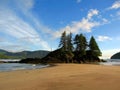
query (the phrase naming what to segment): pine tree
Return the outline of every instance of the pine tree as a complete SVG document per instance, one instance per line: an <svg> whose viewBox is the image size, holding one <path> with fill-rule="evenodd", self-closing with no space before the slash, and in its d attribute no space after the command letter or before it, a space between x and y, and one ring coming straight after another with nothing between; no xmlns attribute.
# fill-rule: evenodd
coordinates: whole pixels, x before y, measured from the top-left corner
<svg viewBox="0 0 120 90"><path fill-rule="evenodd" d="M70 33L67 37L67 50L71 52L73 51L73 47L72 38L72 33Z"/></svg>
<svg viewBox="0 0 120 90"><path fill-rule="evenodd" d="M79 51L79 35L77 34L74 39L75 49L75 51Z"/></svg>
<svg viewBox="0 0 120 90"><path fill-rule="evenodd" d="M67 35L67 53L66 51L67 62L73 62L73 56L74 58L73 49L72 37L72 33L71 33Z"/></svg>
<svg viewBox="0 0 120 90"><path fill-rule="evenodd" d="M78 35L78 33L75 37L74 41L75 47L75 51L83 51L84 50L85 51L87 47L87 42L86 37L82 34Z"/></svg>
<svg viewBox="0 0 120 90"><path fill-rule="evenodd" d="M85 52L87 45L87 41L85 36L82 35L84 34L80 34L79 39L79 49L80 51L84 51Z"/></svg>
<svg viewBox="0 0 120 90"><path fill-rule="evenodd" d="M91 52L92 56L97 57L102 55L102 54L98 46L94 37L92 36L89 43L89 48Z"/></svg>
<svg viewBox="0 0 120 90"><path fill-rule="evenodd" d="M67 51L67 39L66 32L65 30L62 34L60 41L59 47L64 51Z"/></svg>
<svg viewBox="0 0 120 90"><path fill-rule="evenodd" d="M74 56L72 52L73 48L72 39L72 33L71 33L67 35L66 34L65 30L62 34L59 46L61 49L61 56L64 57L62 58L66 60L66 63L72 62L72 59Z"/></svg>
<svg viewBox="0 0 120 90"><path fill-rule="evenodd" d="M84 60L86 54L87 42L86 37L82 34L78 35L76 35L74 40L75 48L75 60L76 58L78 62L80 62L79 59L82 60Z"/></svg>

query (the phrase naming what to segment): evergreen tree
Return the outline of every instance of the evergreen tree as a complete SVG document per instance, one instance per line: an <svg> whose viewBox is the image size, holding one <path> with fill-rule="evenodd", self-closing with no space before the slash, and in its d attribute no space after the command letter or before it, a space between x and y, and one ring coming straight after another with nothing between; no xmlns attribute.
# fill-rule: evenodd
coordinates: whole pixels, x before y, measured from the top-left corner
<svg viewBox="0 0 120 90"><path fill-rule="evenodd" d="M101 56L102 54L98 46L94 37L92 36L89 43L89 50L91 54L91 56L98 58L98 56Z"/></svg>
<svg viewBox="0 0 120 90"><path fill-rule="evenodd" d="M73 48L72 39L72 33L71 33L67 35L66 34L65 30L62 34L59 46L61 49L61 55L63 59L65 59L66 64L67 63L72 62L72 59L74 56L72 52Z"/></svg>
<svg viewBox="0 0 120 90"><path fill-rule="evenodd" d="M85 51L87 47L87 41L85 36L82 35L84 34L80 34L79 39L79 51L83 51L85 54Z"/></svg>
<svg viewBox="0 0 120 90"><path fill-rule="evenodd" d="M66 54L67 62L71 62L69 63L73 62L73 56L74 58L73 49L72 37L72 33L70 33L69 35L68 33L67 40L67 50Z"/></svg>
<svg viewBox="0 0 120 90"><path fill-rule="evenodd" d="M71 52L73 51L73 47L72 38L72 33L70 33L67 37L67 50Z"/></svg>
<svg viewBox="0 0 120 90"><path fill-rule="evenodd" d="M74 39L75 49L75 51L79 51L79 35L77 34Z"/></svg>
<svg viewBox="0 0 120 90"><path fill-rule="evenodd" d="M81 62L78 60L84 60L86 54L87 42L86 37L82 34L79 35L76 35L74 41L75 47L76 45L75 52L75 59L77 59L77 61Z"/></svg>
<svg viewBox="0 0 120 90"><path fill-rule="evenodd" d="M75 47L75 51L85 51L87 47L87 42L86 37L82 34L78 35L78 33L75 37L74 41Z"/></svg>
<svg viewBox="0 0 120 90"><path fill-rule="evenodd" d="M65 30L62 34L60 41L59 47L64 51L68 50L67 49L67 39L66 32Z"/></svg>

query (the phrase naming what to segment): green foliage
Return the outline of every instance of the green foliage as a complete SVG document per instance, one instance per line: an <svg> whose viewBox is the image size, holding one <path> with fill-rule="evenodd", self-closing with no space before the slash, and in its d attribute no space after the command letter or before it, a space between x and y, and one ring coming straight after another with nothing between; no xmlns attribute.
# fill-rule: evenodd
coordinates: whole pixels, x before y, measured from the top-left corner
<svg viewBox="0 0 120 90"><path fill-rule="evenodd" d="M74 54L72 53L73 52L67 51L65 55L66 61L68 63L72 63L73 61Z"/></svg>
<svg viewBox="0 0 120 90"><path fill-rule="evenodd" d="M75 37L74 41L75 47L75 51L77 51L86 50L87 46L87 42L86 37L82 34L78 35L78 33Z"/></svg>
<svg viewBox="0 0 120 90"><path fill-rule="evenodd" d="M71 51L72 52L73 51L73 47L72 38L72 33L70 33L69 35L68 33L67 40L67 51Z"/></svg>
<svg viewBox="0 0 120 90"><path fill-rule="evenodd" d="M66 36L66 32L64 31L61 36L59 47L62 47L60 48L61 56L61 57L65 59L63 60L67 63L72 62L73 56L74 56L72 52L73 50L72 36L72 33L71 33L67 35Z"/></svg>
<svg viewBox="0 0 120 90"><path fill-rule="evenodd" d="M101 56L101 52L93 36L92 36L90 40L89 45L88 44L85 36L82 34L79 35L77 34L74 39L74 48L73 46L72 39L72 35L71 33L67 35L66 34L65 30L62 34L59 46L61 46L61 55L65 60L67 63L71 62L71 59L73 62L73 58L75 63L75 60L80 63L81 62L85 62L99 60L99 56ZM89 47L89 51L88 49Z"/></svg>
<svg viewBox="0 0 120 90"><path fill-rule="evenodd" d="M75 49L75 51L79 51L79 35L77 34L74 39Z"/></svg>
<svg viewBox="0 0 120 90"><path fill-rule="evenodd" d="M59 47L64 51L72 51L73 49L72 37L72 33L71 33L67 35L66 36L66 32L64 31L61 36L60 41Z"/></svg>
<svg viewBox="0 0 120 90"><path fill-rule="evenodd" d="M96 42L94 37L92 36L89 43L89 48L93 56L101 56L102 53L101 52Z"/></svg>
<svg viewBox="0 0 120 90"><path fill-rule="evenodd" d="M14 59L16 57L4 55L3 53L0 53L0 58L3 59L10 59L8 58Z"/></svg>
<svg viewBox="0 0 120 90"><path fill-rule="evenodd" d="M75 53L74 57L75 55L74 59L75 59L79 62L81 61L79 60L84 60L85 58L87 46L87 42L86 37L82 34L79 35L77 34L74 39L75 48L74 55Z"/></svg>
<svg viewBox="0 0 120 90"><path fill-rule="evenodd" d="M68 50L67 49L67 38L65 30L62 34L60 41L59 47L64 51Z"/></svg>

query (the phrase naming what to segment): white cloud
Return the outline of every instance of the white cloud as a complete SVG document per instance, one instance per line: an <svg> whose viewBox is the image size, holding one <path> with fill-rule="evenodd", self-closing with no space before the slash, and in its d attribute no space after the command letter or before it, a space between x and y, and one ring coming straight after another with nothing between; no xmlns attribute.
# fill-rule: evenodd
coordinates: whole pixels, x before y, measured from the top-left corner
<svg viewBox="0 0 120 90"><path fill-rule="evenodd" d="M24 46L16 44L17 45L13 44L7 44L3 46L0 46L0 50L1 49L12 52L18 52L26 50L27 50L31 49L27 46Z"/></svg>
<svg viewBox="0 0 120 90"><path fill-rule="evenodd" d="M118 11L117 14L117 16L120 16L120 11Z"/></svg>
<svg viewBox="0 0 120 90"><path fill-rule="evenodd" d="M37 30L38 30L45 35L47 34L47 37L50 33L50 36L52 32L53 33L51 29L41 23L42 22L31 13L31 10L34 6L34 1L36 0L28 0L30 1L26 0L20 0L20 2L19 2L16 0L16 2L15 2L17 6L22 12L26 17L27 18L33 22L33 24Z"/></svg>
<svg viewBox="0 0 120 90"><path fill-rule="evenodd" d="M80 22L73 23L71 29L72 32L78 33L80 30L84 32L91 32L91 30L94 26L95 27L99 25L99 23L94 21L90 21L87 19L83 18Z"/></svg>
<svg viewBox="0 0 120 90"><path fill-rule="evenodd" d="M25 10L26 11L31 10L34 6L34 1L36 0L21 0L17 1L19 0L14 0L17 7L24 11Z"/></svg>
<svg viewBox="0 0 120 90"><path fill-rule="evenodd" d="M91 16L98 15L99 11L96 9L90 9L90 11L88 13L87 17L89 20L93 17Z"/></svg>
<svg viewBox="0 0 120 90"><path fill-rule="evenodd" d="M114 10L114 13L109 14L110 18L111 16L110 22L120 20L120 0L115 0L115 2L109 7L105 9L109 11L110 10Z"/></svg>
<svg viewBox="0 0 120 90"><path fill-rule="evenodd" d="M113 39L107 36L98 36L97 40L100 41L112 40Z"/></svg>
<svg viewBox="0 0 120 90"><path fill-rule="evenodd" d="M1 37L0 38L0 43L5 41L5 39Z"/></svg>
<svg viewBox="0 0 120 90"><path fill-rule="evenodd" d="M107 24L111 22L106 19L106 18L102 18L103 24Z"/></svg>
<svg viewBox="0 0 120 90"><path fill-rule="evenodd" d="M120 40L120 36L116 36L115 39L119 41Z"/></svg>
<svg viewBox="0 0 120 90"><path fill-rule="evenodd" d="M79 3L83 0L76 0L77 2L78 3Z"/></svg>
<svg viewBox="0 0 120 90"><path fill-rule="evenodd" d="M54 31L53 37L56 38L60 37L61 33L64 31L72 32L74 34L81 32L91 32L92 30L91 29L95 27L100 25L100 23L95 21L94 22L92 17L98 15L98 13L99 11L95 9L90 9L90 11L88 13L87 17L85 18L86 17L82 18L82 20L74 22L73 22L69 25L68 25L65 27L55 32Z"/></svg>
<svg viewBox="0 0 120 90"><path fill-rule="evenodd" d="M114 2L112 6L107 9L116 9L120 8L120 0L118 0Z"/></svg>
<svg viewBox="0 0 120 90"><path fill-rule="evenodd" d="M66 27L59 29L61 30L56 31L53 33L51 33L54 39L59 38L64 31L66 31L66 33L70 33L71 31L71 27L70 26L66 26Z"/></svg>
<svg viewBox="0 0 120 90"><path fill-rule="evenodd" d="M50 50L50 48L47 42L42 38L40 36L34 27L29 23L18 16L17 17L17 13L16 13L12 10L7 7L0 7L0 32L4 32L3 33L19 40L23 40L22 41L21 43L25 42L30 43L30 44L38 47L43 47L40 49ZM22 5L25 10L26 8L26 16L29 9L30 10L33 6L33 0L27 1L29 0L25 0L26 1L24 2L23 2L24 0L19 0L21 1L17 1L17 2L21 2L24 3L20 5ZM30 13L28 13L28 16L30 16ZM31 16L33 17L32 14ZM33 19L35 19L34 17ZM28 46L29 48L29 45Z"/></svg>
<svg viewBox="0 0 120 90"><path fill-rule="evenodd" d="M110 59L111 56L120 51L120 48L116 48L118 49L112 49L106 50L102 50L102 57L100 58L105 59Z"/></svg>

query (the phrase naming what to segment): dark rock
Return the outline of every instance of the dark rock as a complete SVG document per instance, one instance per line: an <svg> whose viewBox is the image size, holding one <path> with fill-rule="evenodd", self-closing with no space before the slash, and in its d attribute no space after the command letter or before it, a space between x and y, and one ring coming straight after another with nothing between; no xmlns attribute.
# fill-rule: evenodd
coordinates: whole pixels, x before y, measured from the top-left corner
<svg viewBox="0 0 120 90"><path fill-rule="evenodd" d="M120 52L117 53L112 56L111 55L111 59L120 59Z"/></svg>

